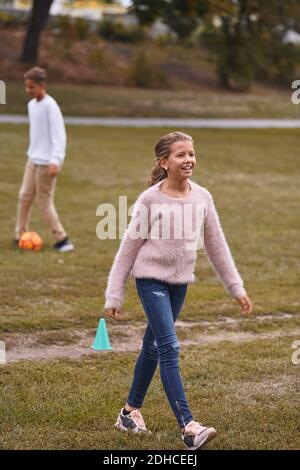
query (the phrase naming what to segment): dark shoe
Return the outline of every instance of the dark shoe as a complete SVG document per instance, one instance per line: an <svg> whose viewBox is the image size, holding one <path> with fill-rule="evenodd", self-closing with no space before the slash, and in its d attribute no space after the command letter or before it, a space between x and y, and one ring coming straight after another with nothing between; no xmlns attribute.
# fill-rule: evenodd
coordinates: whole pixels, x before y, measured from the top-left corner
<svg viewBox="0 0 300 470"><path fill-rule="evenodd" d="M72 242L67 237L64 239L54 244L53 247L55 249L59 252L67 252L72 251L74 250L74 246Z"/></svg>

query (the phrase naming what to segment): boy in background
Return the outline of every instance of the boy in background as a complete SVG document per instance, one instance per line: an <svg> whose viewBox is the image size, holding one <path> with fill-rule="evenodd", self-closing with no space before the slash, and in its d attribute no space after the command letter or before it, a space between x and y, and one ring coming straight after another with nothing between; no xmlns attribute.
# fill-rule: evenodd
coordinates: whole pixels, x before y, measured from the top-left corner
<svg viewBox="0 0 300 470"><path fill-rule="evenodd" d="M28 228L30 212L34 198L45 220L48 224L56 241L53 247L60 252L73 251L74 247L60 221L54 205L54 197L57 178L64 162L66 147L66 132L62 113L56 101L46 93L46 71L38 67L34 67L24 74L26 94L31 98L28 104L30 142L27 154L28 158L26 164L18 200L17 217L15 235L15 243L17 244L21 236Z"/></svg>

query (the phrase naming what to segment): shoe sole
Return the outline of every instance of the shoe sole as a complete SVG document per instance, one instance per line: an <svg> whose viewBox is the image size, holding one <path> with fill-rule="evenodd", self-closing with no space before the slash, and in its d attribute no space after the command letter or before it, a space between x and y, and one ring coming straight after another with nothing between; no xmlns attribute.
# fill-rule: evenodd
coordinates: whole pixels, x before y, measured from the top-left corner
<svg viewBox="0 0 300 470"><path fill-rule="evenodd" d="M74 246L72 245L68 245L70 246L62 247L60 249L56 250L61 253L74 251Z"/></svg>
<svg viewBox="0 0 300 470"><path fill-rule="evenodd" d="M152 434L151 431L141 429L137 427L133 428L128 428L124 426L123 425L120 418L118 417L117 421L114 426L118 429L122 431L128 432L139 433L145 433Z"/></svg>
<svg viewBox="0 0 300 470"><path fill-rule="evenodd" d="M183 440L183 442L186 448L190 450L196 450L201 448L214 438L216 437L217 433L215 429L213 428L208 428L206 434L203 439L199 442L197 446L190 447L185 444Z"/></svg>

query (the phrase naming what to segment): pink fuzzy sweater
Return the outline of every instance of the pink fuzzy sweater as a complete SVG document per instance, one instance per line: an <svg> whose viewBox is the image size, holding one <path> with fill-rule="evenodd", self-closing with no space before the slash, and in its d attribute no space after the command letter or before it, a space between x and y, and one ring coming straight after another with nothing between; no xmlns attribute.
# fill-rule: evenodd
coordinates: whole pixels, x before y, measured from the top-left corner
<svg viewBox="0 0 300 470"><path fill-rule="evenodd" d="M234 298L238 298L246 294L242 280L236 267L224 235L211 193L206 189L195 182L189 179L190 191L188 195L182 198L171 197L159 190L163 180L148 188L141 193L135 202L130 222L122 238L119 249L114 259L109 275L105 295L105 303L104 308L121 308L124 298L125 284L129 275L134 278L153 278L171 283L191 283L195 281L194 269L197 257L197 249L203 247L209 260L228 293Z"/></svg>

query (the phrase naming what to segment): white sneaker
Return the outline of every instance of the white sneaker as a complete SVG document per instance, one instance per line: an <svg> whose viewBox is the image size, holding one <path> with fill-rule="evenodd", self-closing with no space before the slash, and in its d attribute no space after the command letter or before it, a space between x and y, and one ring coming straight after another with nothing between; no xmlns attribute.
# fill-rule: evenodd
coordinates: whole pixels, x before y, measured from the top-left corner
<svg viewBox="0 0 300 470"><path fill-rule="evenodd" d="M195 421L191 421L186 425L182 435L182 439L184 444L188 449L193 450L198 449L208 442L216 436L216 430L212 427L205 427L200 423Z"/></svg>
<svg viewBox="0 0 300 470"><path fill-rule="evenodd" d="M131 431L137 433L145 432L151 434L151 432L147 430L144 420L141 413L138 409L131 411L130 414L126 415L123 414L123 407L119 414L117 420L115 424L115 427L123 431Z"/></svg>

